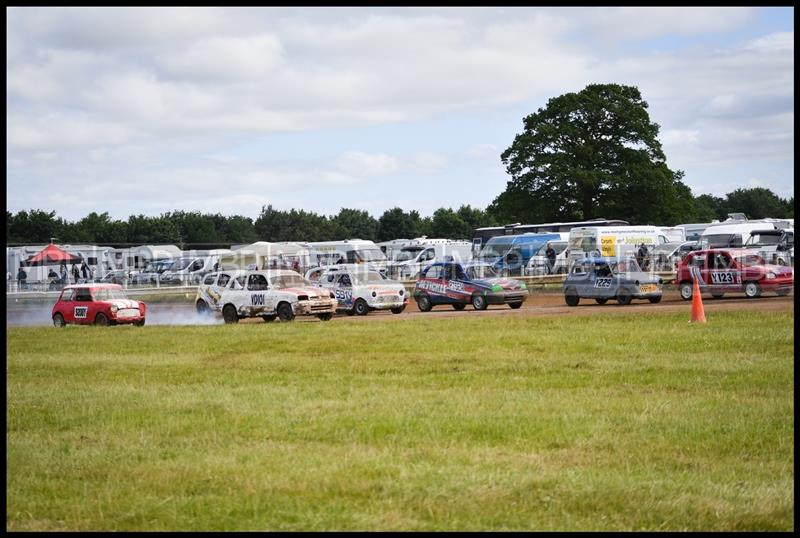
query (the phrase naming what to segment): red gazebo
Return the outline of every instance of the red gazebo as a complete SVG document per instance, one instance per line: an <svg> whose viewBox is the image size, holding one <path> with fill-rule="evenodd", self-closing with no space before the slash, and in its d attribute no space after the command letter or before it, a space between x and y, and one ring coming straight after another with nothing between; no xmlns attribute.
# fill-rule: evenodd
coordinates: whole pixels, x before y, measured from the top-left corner
<svg viewBox="0 0 800 538"><path fill-rule="evenodd" d="M54 244L50 244L38 253L32 256L23 262L25 266L38 266L65 263L79 263L83 261L80 257L72 254L60 248Z"/></svg>

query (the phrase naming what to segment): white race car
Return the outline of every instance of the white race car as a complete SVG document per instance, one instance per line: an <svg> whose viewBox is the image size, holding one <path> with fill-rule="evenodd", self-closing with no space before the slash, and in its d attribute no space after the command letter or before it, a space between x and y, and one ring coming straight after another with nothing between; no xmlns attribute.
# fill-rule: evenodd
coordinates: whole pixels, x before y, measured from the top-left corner
<svg viewBox="0 0 800 538"><path fill-rule="evenodd" d="M405 308L408 302L406 290L402 283L388 279L376 270L367 268L362 265L352 264L338 264L325 266L309 270L306 274L306 279L314 285L333 292L338 302L338 308L345 311L349 315L365 315L372 310L390 310L394 314L400 314Z"/></svg>
<svg viewBox="0 0 800 538"><path fill-rule="evenodd" d="M261 317L267 322L271 322L278 318L282 321L291 321L297 315L310 315L319 317L323 321L330 320L337 308L337 301L332 292L308 285L300 274L290 270L224 270L207 275L198 288L195 300L197 311L201 313L221 312L225 323L237 323L239 319L249 317Z"/></svg>

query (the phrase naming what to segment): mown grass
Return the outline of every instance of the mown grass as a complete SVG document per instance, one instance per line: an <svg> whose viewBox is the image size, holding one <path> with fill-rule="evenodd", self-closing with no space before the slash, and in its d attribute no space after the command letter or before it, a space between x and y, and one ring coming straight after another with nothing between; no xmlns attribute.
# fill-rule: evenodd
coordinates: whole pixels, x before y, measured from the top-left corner
<svg viewBox="0 0 800 538"><path fill-rule="evenodd" d="M189 327L7 328L7 530L793 530L793 516L793 313L715 312L708 325L689 325L687 314L654 313L645 315L538 317L465 317L358 323L338 322Z"/></svg>

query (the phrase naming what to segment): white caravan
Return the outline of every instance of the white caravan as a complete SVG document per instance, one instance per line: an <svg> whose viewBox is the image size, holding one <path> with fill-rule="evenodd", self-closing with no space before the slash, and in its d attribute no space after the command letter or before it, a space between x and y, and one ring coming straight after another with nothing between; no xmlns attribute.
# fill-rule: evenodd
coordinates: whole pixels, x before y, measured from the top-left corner
<svg viewBox="0 0 800 538"><path fill-rule="evenodd" d="M194 250L184 251L183 256L174 261L170 268L162 273L159 278L160 285L195 285L200 283L205 275L217 270L219 263L220 257L231 252L229 249L215 249L211 250Z"/></svg>
<svg viewBox="0 0 800 538"><path fill-rule="evenodd" d="M367 264L385 274L388 263L386 255L373 241L357 239L349 239L340 241L313 242L309 243L310 247L311 267L344 263Z"/></svg>
<svg viewBox="0 0 800 538"><path fill-rule="evenodd" d="M428 265L436 262L453 261L464 265L472 259L472 242L459 240L418 238L401 249L399 253L389 265L387 274L391 278L406 280L415 280L420 272Z"/></svg>
<svg viewBox="0 0 800 538"><path fill-rule="evenodd" d="M261 270L272 269L283 269L292 270L302 273L312 266L310 254L310 245L306 243L290 242L271 242L259 241L248 245L242 245L221 256L219 262L219 268L257 269Z"/></svg>
<svg viewBox="0 0 800 538"><path fill-rule="evenodd" d="M597 256L623 258L636 255L639 245L644 244L651 252L655 246L669 242L668 238L662 231L660 227L648 225L632 226L619 226L583 227L573 228L569 234L568 255L569 265L582 258Z"/></svg>
<svg viewBox="0 0 800 538"><path fill-rule="evenodd" d="M701 248L705 249L710 248L740 248L747 242L753 232L759 230L769 230L776 229L774 223L768 222L745 221L732 224L721 223L709 227L705 229L698 240Z"/></svg>

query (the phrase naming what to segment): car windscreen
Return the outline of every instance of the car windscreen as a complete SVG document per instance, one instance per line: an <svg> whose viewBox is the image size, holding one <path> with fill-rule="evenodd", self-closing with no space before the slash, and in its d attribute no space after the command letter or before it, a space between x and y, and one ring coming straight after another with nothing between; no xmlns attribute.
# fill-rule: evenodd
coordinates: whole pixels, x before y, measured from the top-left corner
<svg viewBox="0 0 800 538"><path fill-rule="evenodd" d="M641 270L638 264L635 259L631 259L627 260L621 261L611 263L611 269L612 273L617 274L621 274L629 272L640 272Z"/></svg>
<svg viewBox="0 0 800 538"><path fill-rule="evenodd" d="M487 258L503 256L512 248L512 241L497 241L495 242L491 241L480 251L478 258Z"/></svg>
<svg viewBox="0 0 800 538"><path fill-rule="evenodd" d="M764 246L777 245L780 241L780 234L764 234L756 233L751 235L745 244L747 246Z"/></svg>
<svg viewBox="0 0 800 538"><path fill-rule="evenodd" d="M491 266L483 265L478 265L470 267L466 270L467 279L471 280L487 278L495 278L499 276L495 270Z"/></svg>
<svg viewBox="0 0 800 538"><path fill-rule="evenodd" d="M376 248L377 249L364 249L356 250L355 252L358 259L363 262L378 261L385 261L386 259L385 254L381 250Z"/></svg>
<svg viewBox="0 0 800 538"><path fill-rule="evenodd" d="M175 261L173 266L171 268L172 271L179 271L184 269L190 265L194 259L192 258L182 258Z"/></svg>
<svg viewBox="0 0 800 538"><path fill-rule="evenodd" d="M304 279L300 275L290 274L280 275L274 276L270 278L271 286L279 289L284 288L288 288L300 286L304 286L306 284Z"/></svg>
<svg viewBox="0 0 800 538"><path fill-rule="evenodd" d="M376 284L385 283L386 278L376 271L369 271L365 273L364 272L354 273L351 276L352 280L355 285Z"/></svg>
<svg viewBox="0 0 800 538"><path fill-rule="evenodd" d="M123 290L111 289L101 289L93 292L93 296L95 300L100 301L112 300L123 299L127 299L127 297Z"/></svg>
<svg viewBox="0 0 800 538"><path fill-rule="evenodd" d="M764 265L765 264L764 259L757 255L744 255L736 258L738 264L743 267L748 267Z"/></svg>
<svg viewBox="0 0 800 538"><path fill-rule="evenodd" d="M717 248L733 246L742 246L737 244L734 234L714 234L710 235L702 236L700 241L704 248ZM741 236L739 236L739 244L741 241Z"/></svg>
<svg viewBox="0 0 800 538"><path fill-rule="evenodd" d="M403 248L396 256L394 261L399 262L407 261L415 259L419 253L424 248L420 247L414 247L410 248Z"/></svg>

